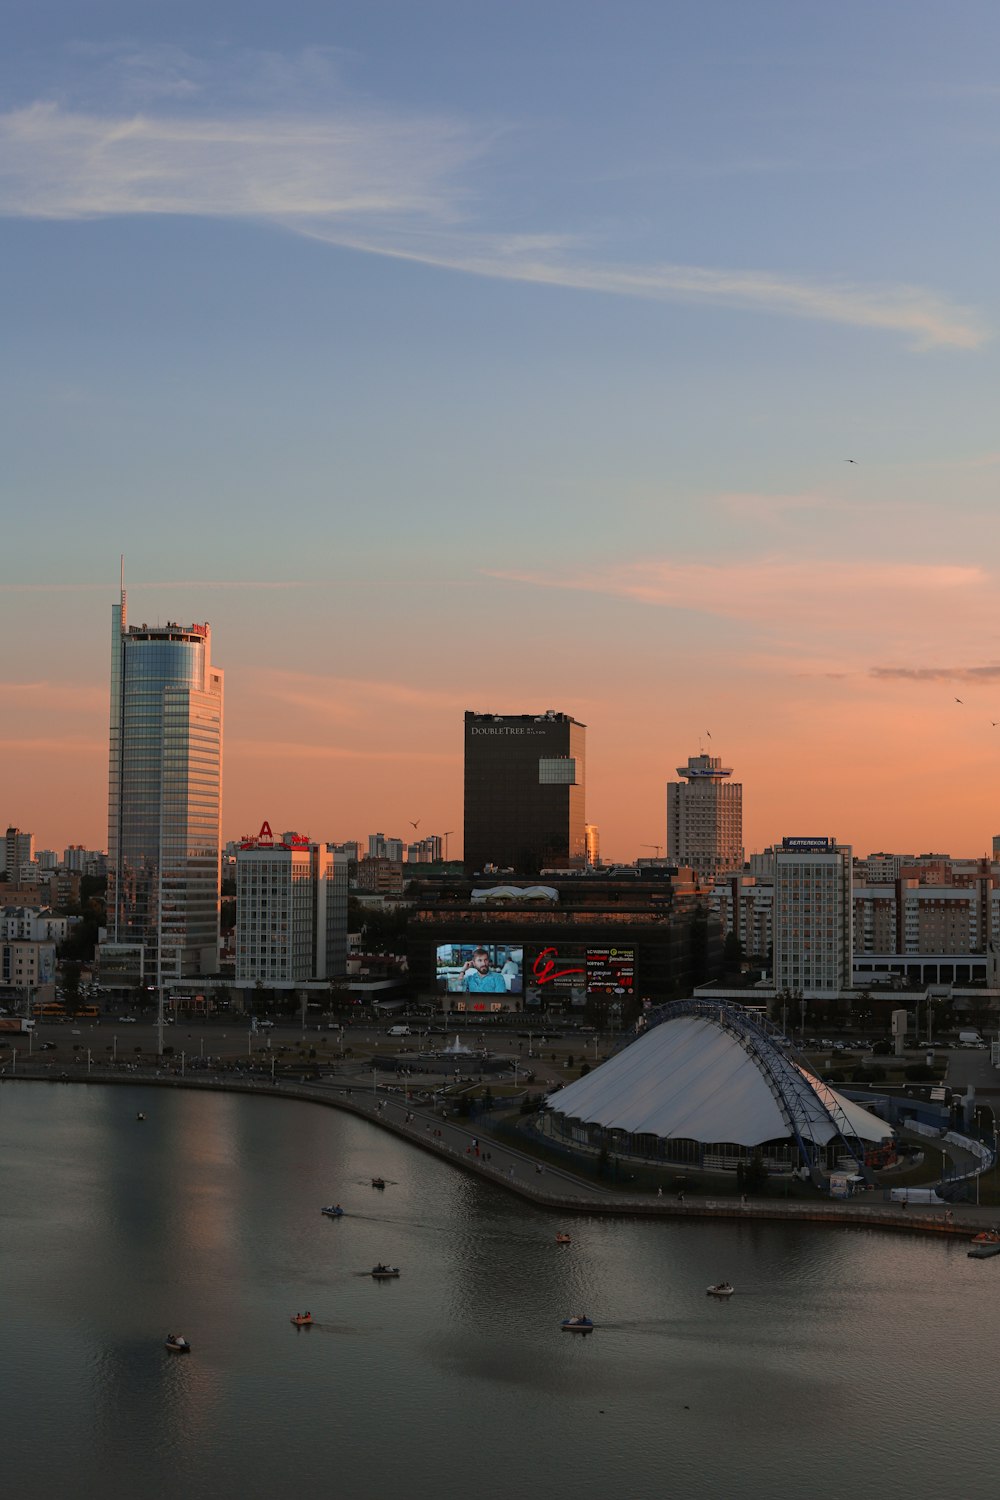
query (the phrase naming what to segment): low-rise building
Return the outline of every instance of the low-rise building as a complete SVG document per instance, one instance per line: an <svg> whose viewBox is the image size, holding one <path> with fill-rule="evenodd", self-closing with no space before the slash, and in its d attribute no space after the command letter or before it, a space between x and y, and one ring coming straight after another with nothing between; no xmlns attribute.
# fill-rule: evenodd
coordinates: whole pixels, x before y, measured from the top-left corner
<svg viewBox="0 0 1000 1500"><path fill-rule="evenodd" d="M56 946L55 942L24 939L0 940L0 991L12 993L22 998L53 999L56 965Z"/></svg>
<svg viewBox="0 0 1000 1500"><path fill-rule="evenodd" d="M60 943L65 942L71 923L71 918L54 915L50 908L37 906L26 907L4 906L0 911L0 938L7 940L22 939Z"/></svg>
<svg viewBox="0 0 1000 1500"><path fill-rule="evenodd" d="M445 1009L477 1011L576 1012L587 1006L614 1019L647 1000L660 1001L690 990L690 986L722 971L722 930L717 916L708 909L710 892L689 882L678 892L668 870L655 869L616 878L594 875L547 876L536 882L520 879L492 881L488 877L414 880L407 889L414 906L408 933L411 975L420 994L437 997Z"/></svg>

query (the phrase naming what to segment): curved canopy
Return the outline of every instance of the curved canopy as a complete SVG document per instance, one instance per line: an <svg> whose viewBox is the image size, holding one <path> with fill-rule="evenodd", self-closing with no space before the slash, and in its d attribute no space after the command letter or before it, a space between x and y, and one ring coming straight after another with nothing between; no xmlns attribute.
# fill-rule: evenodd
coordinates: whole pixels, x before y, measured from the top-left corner
<svg viewBox="0 0 1000 1500"><path fill-rule="evenodd" d="M710 1143L726 1142L752 1147L796 1133L822 1147L846 1128L863 1141L880 1142L893 1134L889 1126L870 1112L842 1096L791 1061L775 1044L766 1041L766 1067L761 1060L762 1045L759 1037L753 1044L716 1021L700 1015L681 1015L658 1024L585 1077L548 1096L546 1103L560 1114L609 1129Z"/></svg>

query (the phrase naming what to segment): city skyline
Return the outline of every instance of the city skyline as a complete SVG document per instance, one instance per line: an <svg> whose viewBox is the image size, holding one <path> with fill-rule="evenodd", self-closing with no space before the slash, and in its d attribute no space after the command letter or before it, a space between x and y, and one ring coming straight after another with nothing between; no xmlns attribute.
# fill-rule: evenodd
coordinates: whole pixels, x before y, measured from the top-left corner
<svg viewBox="0 0 1000 1500"><path fill-rule="evenodd" d="M499 14L447 0L421 6L292 0L282 11L105 0L85 12L59 1L14 17L1 63L8 425L0 640L19 645L0 669L0 780L8 822L33 831L39 846L104 845L105 615L124 550L134 620L210 619L228 675L224 837L237 838L269 815L325 839L404 831L416 819L461 850L463 713L564 710L588 725L588 809L609 862L665 844L664 789L679 761L712 745L740 770L746 850L826 827L857 849L986 853L998 824L989 799L1000 759L1000 652L994 618L1000 521L994 404L1000 308L994 265L1000 102L988 64L1000 17L980 0L947 14L925 0L812 14L785 0L695 8L510 4Z"/></svg>
<svg viewBox="0 0 1000 1500"><path fill-rule="evenodd" d="M289 788L285 746L255 732L261 714L232 691L241 674L228 667L228 649L227 725L222 828L223 843L252 834L268 811L282 824L323 839L346 840L383 826L405 841L413 810L420 813L421 832L450 829L451 856L462 857L463 695L423 694L407 685L334 678L305 682L294 674L261 674L257 681L269 710L263 717L272 731L275 711L296 716L305 737L317 719L364 726L365 744L325 744L319 731L295 745L293 786ZM5 777L9 822L30 831L38 847L63 848L68 841L101 850L107 843L107 668L101 686L79 681L68 686L68 702L61 708L62 694L37 712L52 736L69 724L65 745L28 741L25 768L52 749L60 764L71 750L73 778L55 787L26 776L20 789L12 770ZM700 753L718 745L728 753L731 742L707 730L665 752L589 720L588 818L602 828L602 856L607 864L649 857L654 843L666 848L664 793L677 768L672 764L697 739ZM787 834L852 823L850 778L838 776L843 798L809 794L811 784L790 779L780 760L770 773L758 757L761 793L742 765L754 765L753 736L748 730L746 750L739 748L747 855L778 842ZM976 824L982 789L958 786L956 804L963 811L949 821L946 809L892 812L882 805L880 822L864 813L875 836L847 838L856 850L974 856L989 853L993 836L988 810ZM630 805L623 810L613 754L617 747L632 764L640 763L651 791L649 807L635 806L635 783L629 783ZM401 727L410 719L419 750L397 749L378 739L377 718L390 705ZM132 616L157 629L180 611L143 609L141 585L130 589ZM541 701L527 705L512 696L509 712L545 712ZM348 693L347 702L322 702L322 689ZM4 741L4 771L16 764L10 741ZM893 768L880 766L878 786L885 787ZM392 768L400 763L411 772L402 782ZM59 806L58 791L65 791L70 812ZM972 706L968 686L959 710ZM603 744L600 760L592 747Z"/></svg>

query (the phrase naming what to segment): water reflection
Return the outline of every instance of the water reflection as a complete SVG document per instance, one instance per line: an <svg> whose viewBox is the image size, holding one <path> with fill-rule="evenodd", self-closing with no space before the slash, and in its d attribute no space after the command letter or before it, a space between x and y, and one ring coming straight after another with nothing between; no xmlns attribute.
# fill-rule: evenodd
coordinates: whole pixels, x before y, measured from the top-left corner
<svg viewBox="0 0 1000 1500"><path fill-rule="evenodd" d="M293 1102L232 1096L20 1085L0 1088L0 1356L6 1374L4 1486L20 1497L120 1493L158 1500L182 1480L193 1500L285 1493L366 1497L402 1481L413 1500L446 1500L518 1485L569 1490L581 1500L624 1489L631 1495L730 1494L761 1500L861 1488L891 1495L985 1491L992 1474L985 1443L952 1441L953 1431L984 1432L991 1417L999 1265L967 1261L962 1246L805 1226L559 1219L457 1170L363 1121ZM600 1326L583 1340L560 1334L559 1320L585 1310ZM169 1357L161 1341L170 1328L192 1339L191 1356ZM381 1286L367 1274L378 1259L401 1265L401 1279ZM737 1294L722 1304L704 1293L720 1277L733 1281ZM318 1325L300 1332L287 1321L299 1307L310 1307ZM348 1211L336 1222L319 1213L332 1198ZM556 1247L555 1230L570 1227L572 1246Z"/></svg>

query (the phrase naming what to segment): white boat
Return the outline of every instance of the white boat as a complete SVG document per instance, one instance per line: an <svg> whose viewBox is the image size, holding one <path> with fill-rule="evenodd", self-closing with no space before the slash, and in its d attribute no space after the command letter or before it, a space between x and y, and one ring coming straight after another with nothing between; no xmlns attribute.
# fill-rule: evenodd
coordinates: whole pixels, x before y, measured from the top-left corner
<svg viewBox="0 0 1000 1500"><path fill-rule="evenodd" d="M587 1315L576 1315L563 1320L560 1325L562 1331L585 1333L592 1331L596 1325Z"/></svg>
<svg viewBox="0 0 1000 1500"><path fill-rule="evenodd" d="M707 1288L707 1294L711 1296L720 1297L728 1297L734 1294L734 1287L729 1282L723 1282L714 1285Z"/></svg>
<svg viewBox="0 0 1000 1500"><path fill-rule="evenodd" d="M371 1276L375 1279L389 1279L398 1278L400 1274L399 1268L379 1263L371 1270Z"/></svg>
<svg viewBox="0 0 1000 1500"><path fill-rule="evenodd" d="M335 1218L343 1216L345 1212L339 1204L329 1206L324 1206L320 1211L324 1215Z"/></svg>
<svg viewBox="0 0 1000 1500"><path fill-rule="evenodd" d="M191 1346L185 1337L180 1335L170 1334L166 1337L165 1343L168 1351L177 1353L190 1352Z"/></svg>

